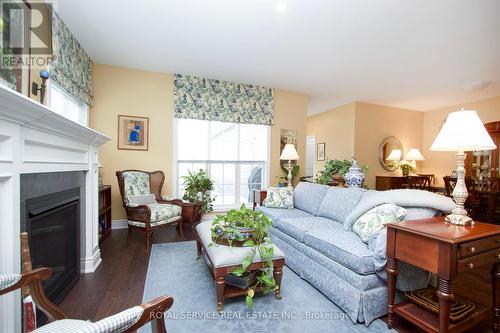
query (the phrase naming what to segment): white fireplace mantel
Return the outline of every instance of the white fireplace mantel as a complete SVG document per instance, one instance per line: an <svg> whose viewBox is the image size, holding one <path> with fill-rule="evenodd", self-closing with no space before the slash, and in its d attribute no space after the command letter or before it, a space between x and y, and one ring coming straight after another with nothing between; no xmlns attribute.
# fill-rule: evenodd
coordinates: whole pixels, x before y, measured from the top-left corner
<svg viewBox="0 0 500 333"><path fill-rule="evenodd" d="M55 113L46 107L8 88L0 86L0 274L21 272L20 245L20 175L25 174L47 172L85 171L85 209L84 230L81 234L81 269L83 273L93 272L101 262L100 251L98 245L98 146L110 140L107 136L78 124ZM21 332L21 298L19 291L0 296L0 332Z"/></svg>

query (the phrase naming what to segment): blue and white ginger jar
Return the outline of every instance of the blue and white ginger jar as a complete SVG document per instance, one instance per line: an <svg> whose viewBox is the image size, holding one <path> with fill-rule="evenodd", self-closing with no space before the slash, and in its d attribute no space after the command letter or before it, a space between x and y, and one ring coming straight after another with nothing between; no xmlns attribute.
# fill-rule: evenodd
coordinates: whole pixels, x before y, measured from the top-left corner
<svg viewBox="0 0 500 333"><path fill-rule="evenodd" d="M348 172L346 173L344 177L345 183L348 187L355 187L360 188L363 184L365 180L365 176L361 169L358 165L356 160L354 158L351 166Z"/></svg>

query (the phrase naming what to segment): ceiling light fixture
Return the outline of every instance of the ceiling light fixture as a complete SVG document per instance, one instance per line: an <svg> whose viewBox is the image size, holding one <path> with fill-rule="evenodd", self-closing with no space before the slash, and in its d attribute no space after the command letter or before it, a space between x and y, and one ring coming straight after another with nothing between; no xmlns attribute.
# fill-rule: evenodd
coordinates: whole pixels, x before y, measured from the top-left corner
<svg viewBox="0 0 500 333"><path fill-rule="evenodd" d="M286 2L282 1L280 2L278 2L276 6L276 11L277 9L278 13L282 14L282 13L286 12L287 8L287 6Z"/></svg>
<svg viewBox="0 0 500 333"><path fill-rule="evenodd" d="M493 81L487 80L483 80L485 81L465 82L460 82L460 86L464 91L469 92L477 92L483 90L489 86L492 82Z"/></svg>

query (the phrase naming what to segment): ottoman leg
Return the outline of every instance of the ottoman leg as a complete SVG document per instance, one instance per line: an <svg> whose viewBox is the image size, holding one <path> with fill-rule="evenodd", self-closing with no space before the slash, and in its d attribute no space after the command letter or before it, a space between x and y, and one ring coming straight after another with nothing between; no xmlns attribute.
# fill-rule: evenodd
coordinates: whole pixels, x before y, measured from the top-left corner
<svg viewBox="0 0 500 333"><path fill-rule="evenodd" d="M283 272L282 271L282 267L275 267L273 273L277 288L275 290L275 295L276 299L282 299L281 292L280 292L282 276Z"/></svg>
<svg viewBox="0 0 500 333"><path fill-rule="evenodd" d="M196 258L197 260L201 258L202 249L202 245L199 239L197 237L196 241L197 251L197 258Z"/></svg>
<svg viewBox="0 0 500 333"><path fill-rule="evenodd" d="M221 277L217 277L216 279L216 283L217 303L217 309L219 313L222 311L223 301L224 303L224 297L225 281L223 276Z"/></svg>

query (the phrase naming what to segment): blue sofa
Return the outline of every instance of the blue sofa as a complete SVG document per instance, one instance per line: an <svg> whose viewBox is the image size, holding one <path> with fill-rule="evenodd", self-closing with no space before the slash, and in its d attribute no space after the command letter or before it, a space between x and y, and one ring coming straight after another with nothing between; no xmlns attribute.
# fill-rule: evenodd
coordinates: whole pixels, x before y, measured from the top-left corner
<svg viewBox="0 0 500 333"><path fill-rule="evenodd" d="M261 211L272 220L273 226L269 231L274 243L284 252L287 266L318 289L348 314L352 321L368 324L375 319L387 313L387 295L385 267L385 248L386 234L385 229L366 244L344 224L354 210L376 192L355 188L332 187L316 184L303 182L298 184L294 191L294 209L281 209L258 206L257 210ZM402 291L425 287L428 279L427 273L401 262L397 288ZM405 207L408 212L406 219L428 218L436 215L438 211L430 207Z"/></svg>

